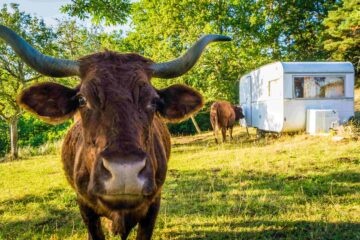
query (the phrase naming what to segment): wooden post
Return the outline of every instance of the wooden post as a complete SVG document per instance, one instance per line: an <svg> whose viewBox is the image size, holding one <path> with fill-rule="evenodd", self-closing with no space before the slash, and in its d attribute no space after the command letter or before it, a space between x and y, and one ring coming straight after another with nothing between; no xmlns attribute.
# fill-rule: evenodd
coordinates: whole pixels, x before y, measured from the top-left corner
<svg viewBox="0 0 360 240"><path fill-rule="evenodd" d="M193 123L198 134L202 133L201 132L201 130L198 125L193 115L191 117L192 123Z"/></svg>
<svg viewBox="0 0 360 240"><path fill-rule="evenodd" d="M250 137L249 131L248 130L248 126L246 125L247 136Z"/></svg>
<svg viewBox="0 0 360 240"><path fill-rule="evenodd" d="M244 125L243 123L242 125L240 121L240 127L241 126L245 125L248 138L249 136L250 138L250 136L247 123L246 124L246 119L244 118L239 120L244 122Z"/></svg>

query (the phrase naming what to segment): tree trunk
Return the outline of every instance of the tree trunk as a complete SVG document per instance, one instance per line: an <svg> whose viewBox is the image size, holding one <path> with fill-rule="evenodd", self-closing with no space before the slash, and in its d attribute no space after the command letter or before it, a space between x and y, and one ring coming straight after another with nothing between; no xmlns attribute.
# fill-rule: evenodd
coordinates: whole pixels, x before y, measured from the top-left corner
<svg viewBox="0 0 360 240"><path fill-rule="evenodd" d="M201 130L198 125L193 115L192 114L191 119L194 125L197 132L198 133L200 134L201 132Z"/></svg>
<svg viewBox="0 0 360 240"><path fill-rule="evenodd" d="M14 160L18 158L18 148L17 144L18 140L18 131L17 129L18 119L19 118L15 117L10 120L10 129L11 147L11 159Z"/></svg>

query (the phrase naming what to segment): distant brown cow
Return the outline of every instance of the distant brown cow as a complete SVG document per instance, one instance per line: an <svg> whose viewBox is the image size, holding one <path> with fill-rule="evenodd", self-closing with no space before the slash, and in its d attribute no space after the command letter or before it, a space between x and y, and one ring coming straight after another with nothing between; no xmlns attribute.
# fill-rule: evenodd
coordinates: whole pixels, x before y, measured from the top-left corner
<svg viewBox="0 0 360 240"><path fill-rule="evenodd" d="M232 135L233 127L236 121L240 119L244 118L243 112L241 107L240 107L233 105L226 101L216 101L218 102L214 102L211 106L210 114L210 118L211 124L213 128L215 140L216 143L218 143L217 137L218 133L218 131L221 127L222 135L222 139L224 143L226 140L226 131L228 128L230 133L230 137L231 141L233 139Z"/></svg>
<svg viewBox="0 0 360 240"><path fill-rule="evenodd" d="M98 53L84 57L77 61L57 59L41 54L10 29L0 25L0 35L27 64L42 74L54 77L80 76L82 82L75 88L70 88L51 82L37 84L23 91L18 100L21 105L47 122L58 123L70 118L78 111L81 117L69 131L64 140L62 152L62 160L67 179L76 192L82 218L87 227L90 239L105 239L100 222L101 215L112 221L112 231L116 234L120 234L122 239L126 239L132 228L138 224L137 239L151 239L160 204L161 189L166 177L167 163L170 153L170 135L161 118L173 121L178 121L200 109L203 104L202 96L196 91L184 85L174 85L164 89L155 89L150 82L152 76L162 78L172 78L182 75L194 65L207 44L213 41L229 41L228 37L217 35L208 35L200 39L184 56L169 62L157 64L141 56L134 54L121 54L109 51Z"/></svg>

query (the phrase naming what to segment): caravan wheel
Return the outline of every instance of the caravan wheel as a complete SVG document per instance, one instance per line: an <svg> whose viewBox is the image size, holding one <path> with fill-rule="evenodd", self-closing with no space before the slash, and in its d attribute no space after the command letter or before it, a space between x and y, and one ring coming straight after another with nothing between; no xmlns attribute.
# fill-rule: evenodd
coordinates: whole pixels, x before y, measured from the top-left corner
<svg viewBox="0 0 360 240"><path fill-rule="evenodd" d="M256 131L256 135L257 139L265 138L266 131L262 130L257 128Z"/></svg>

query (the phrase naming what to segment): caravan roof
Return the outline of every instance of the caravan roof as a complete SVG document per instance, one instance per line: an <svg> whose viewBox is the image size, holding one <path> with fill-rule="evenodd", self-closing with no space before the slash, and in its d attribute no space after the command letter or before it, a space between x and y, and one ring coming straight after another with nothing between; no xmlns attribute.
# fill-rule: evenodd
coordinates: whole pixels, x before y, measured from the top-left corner
<svg viewBox="0 0 360 240"><path fill-rule="evenodd" d="M354 69L352 64L349 62L280 62L280 63L283 67L284 74L285 73L354 73Z"/></svg>

